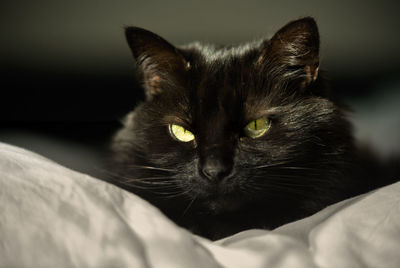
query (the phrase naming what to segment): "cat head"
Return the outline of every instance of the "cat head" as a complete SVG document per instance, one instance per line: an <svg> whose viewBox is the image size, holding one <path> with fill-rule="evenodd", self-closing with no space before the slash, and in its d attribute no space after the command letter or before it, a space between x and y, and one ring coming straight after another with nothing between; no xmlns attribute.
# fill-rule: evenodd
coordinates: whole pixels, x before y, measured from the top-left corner
<svg viewBox="0 0 400 268"><path fill-rule="evenodd" d="M146 101L139 105L126 119L124 128L117 134L113 145L116 159L125 171L126 182L135 187L148 189L161 195L178 196L188 202L194 201L207 210L217 213L240 209L249 204L271 204L277 200L288 200L306 203L317 193L327 196L335 186L351 144L350 126L341 109L328 99L319 74L319 36L316 22L311 18L303 18L287 24L271 38L234 47L220 47L196 43L178 48L152 32L136 27L126 27L126 36L137 65L138 79L142 82L146 95ZM188 207L184 201L182 207Z"/></svg>

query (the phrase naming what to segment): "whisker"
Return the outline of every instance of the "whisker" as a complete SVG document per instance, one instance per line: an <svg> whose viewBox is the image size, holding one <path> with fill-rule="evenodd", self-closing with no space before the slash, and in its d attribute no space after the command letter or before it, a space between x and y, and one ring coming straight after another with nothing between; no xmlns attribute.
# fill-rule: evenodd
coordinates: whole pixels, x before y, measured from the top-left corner
<svg viewBox="0 0 400 268"><path fill-rule="evenodd" d="M127 183L125 182L126 185L129 185L133 187L141 187L149 189L176 189L179 188L175 185L171 184L149 184L137 182L131 183L133 182Z"/></svg>
<svg viewBox="0 0 400 268"><path fill-rule="evenodd" d="M278 185L267 185L262 188L261 191L268 191L268 195L273 195L281 197L283 192L288 193L289 193L292 195L301 196L305 197L309 196L309 192L307 191L301 190L303 189L289 187ZM253 192L256 192L256 189L254 189ZM253 188L248 188L251 189Z"/></svg>
<svg viewBox="0 0 400 268"><path fill-rule="evenodd" d="M128 183L130 184L122 183L130 187L137 189L144 190L150 192L151 192L157 195L174 196L176 195L177 196L182 194L182 191L177 187L176 186L172 187L159 186L159 187L152 185L153 186L143 185L134 184Z"/></svg>
<svg viewBox="0 0 400 268"><path fill-rule="evenodd" d="M152 193L158 195L163 198L173 198L181 196L190 193L191 189L184 191L177 184L181 181L171 176L160 176L160 173L156 176L148 177L130 177L116 172L112 172L103 168L101 171L109 176L111 180L118 184L127 186L133 189L144 190ZM142 165L130 165L123 168L136 168L139 170L149 170L171 172L178 172L178 169L173 169L156 167L152 166Z"/></svg>
<svg viewBox="0 0 400 268"><path fill-rule="evenodd" d="M263 165L252 167L253 169L257 169L266 168L280 166L285 164L288 162L280 162L276 163Z"/></svg>
<svg viewBox="0 0 400 268"><path fill-rule="evenodd" d="M180 217L182 217L180 218L184 217L191 207L197 198L198 195L196 195L189 203L187 207L185 209Z"/></svg>
<svg viewBox="0 0 400 268"><path fill-rule="evenodd" d="M269 187L270 185L274 186L285 187L289 189L289 188L293 189L306 188L314 188L314 186L310 185L303 184L299 184L284 182L275 181L275 182L267 184L258 184L256 183L252 185L255 185L265 187Z"/></svg>
<svg viewBox="0 0 400 268"><path fill-rule="evenodd" d="M285 183L289 185L297 186L306 185L312 187L314 186L313 183L326 183L325 179L314 178L313 176L310 180L310 177L307 177L307 180L302 180L301 178L303 177L299 176L286 174L269 174L268 177L263 178L259 177L254 177L252 181L257 182L263 184L262 182L266 183L264 184L271 183Z"/></svg>
<svg viewBox="0 0 400 268"><path fill-rule="evenodd" d="M178 181L167 177L150 177L140 178L136 178L120 177L126 182L140 182L152 184L168 184Z"/></svg>
<svg viewBox="0 0 400 268"><path fill-rule="evenodd" d="M314 168L302 167L286 166L281 166L283 167L278 167L278 169L284 169L299 170L314 170Z"/></svg>
<svg viewBox="0 0 400 268"><path fill-rule="evenodd" d="M187 191L181 191L177 193L173 193L165 196L163 196L163 198L168 199L170 199L178 197L185 195L186 195L192 191L189 190L185 190Z"/></svg>
<svg viewBox="0 0 400 268"><path fill-rule="evenodd" d="M264 184L257 182L253 181L248 184L253 185L263 188L261 189L273 188L282 189L286 191L292 192L305 191L310 190L315 188L315 185L309 184L304 184L291 181L274 180L270 180L269 182L268 180L268 184Z"/></svg>
<svg viewBox="0 0 400 268"><path fill-rule="evenodd" d="M179 170L173 169L164 168L151 166L139 165L130 165L126 167L129 168L134 168L143 169L154 170L161 171L172 172L176 172Z"/></svg>

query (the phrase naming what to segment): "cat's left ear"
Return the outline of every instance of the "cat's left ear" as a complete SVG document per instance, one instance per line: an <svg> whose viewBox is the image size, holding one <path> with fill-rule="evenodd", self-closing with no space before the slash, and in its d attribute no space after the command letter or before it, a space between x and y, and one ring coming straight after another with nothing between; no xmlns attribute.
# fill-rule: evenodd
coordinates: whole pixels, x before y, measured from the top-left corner
<svg viewBox="0 0 400 268"><path fill-rule="evenodd" d="M297 81L297 86L302 90L316 80L318 76L319 64L319 35L317 25L314 19L310 17L306 17L301 19L290 22L279 30L271 39L264 42L262 54L258 59L258 63L265 65L269 65L270 68L277 68L279 73L286 78Z"/></svg>
<svg viewBox="0 0 400 268"><path fill-rule="evenodd" d="M126 27L125 32L126 38L137 64L139 70L140 78L142 81L146 92L146 97L149 99L163 92L162 86L175 82L189 66L185 59L177 50L174 46L159 36L151 32L141 28L135 27Z"/></svg>

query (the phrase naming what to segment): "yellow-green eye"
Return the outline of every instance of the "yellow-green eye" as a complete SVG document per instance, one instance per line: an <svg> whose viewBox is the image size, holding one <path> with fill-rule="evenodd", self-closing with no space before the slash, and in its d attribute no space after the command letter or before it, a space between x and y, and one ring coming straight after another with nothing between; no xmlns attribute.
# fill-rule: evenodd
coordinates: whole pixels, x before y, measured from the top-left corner
<svg viewBox="0 0 400 268"><path fill-rule="evenodd" d="M246 135L247 136L254 139L263 136L268 130L270 128L271 122L267 117L263 117L256 120L250 122L244 129L244 131Z"/></svg>
<svg viewBox="0 0 400 268"><path fill-rule="evenodd" d="M179 125L174 124L170 124L169 127L171 135L178 140L182 142L188 142L194 140L194 136L193 133L192 133L183 127Z"/></svg>

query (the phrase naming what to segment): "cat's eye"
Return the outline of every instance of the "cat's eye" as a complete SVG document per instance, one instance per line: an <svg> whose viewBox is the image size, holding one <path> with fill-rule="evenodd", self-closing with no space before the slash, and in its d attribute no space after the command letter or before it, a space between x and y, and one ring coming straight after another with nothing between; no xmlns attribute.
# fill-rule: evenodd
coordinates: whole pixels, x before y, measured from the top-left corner
<svg viewBox="0 0 400 268"><path fill-rule="evenodd" d="M246 126L244 129L245 135L253 139L258 138L264 135L269 129L271 125L271 121L270 119L266 117L263 117L252 121L248 124Z"/></svg>
<svg viewBox="0 0 400 268"><path fill-rule="evenodd" d="M184 142L189 142L193 140L195 138L193 133L183 127L179 125L174 124L170 124L169 127L170 132L173 137L179 141Z"/></svg>

